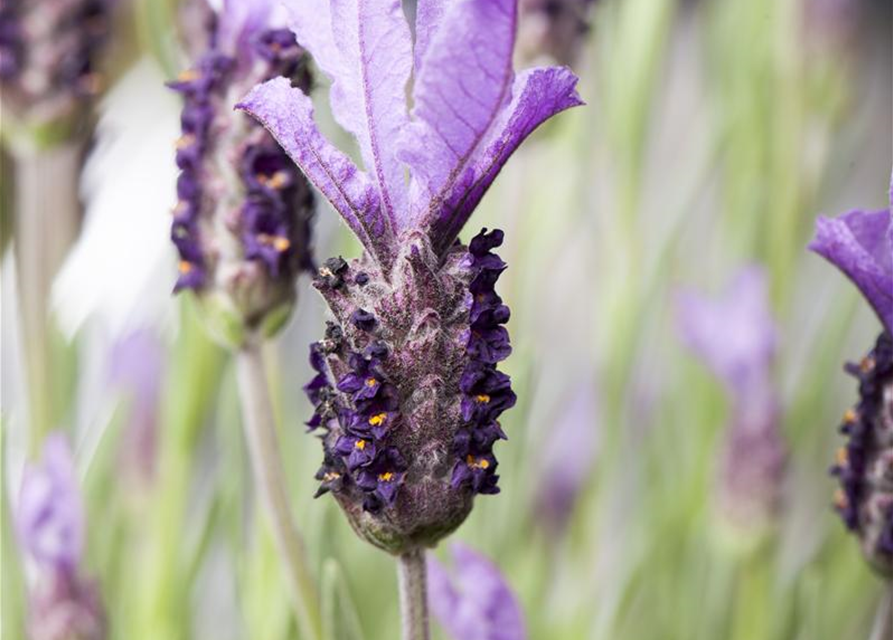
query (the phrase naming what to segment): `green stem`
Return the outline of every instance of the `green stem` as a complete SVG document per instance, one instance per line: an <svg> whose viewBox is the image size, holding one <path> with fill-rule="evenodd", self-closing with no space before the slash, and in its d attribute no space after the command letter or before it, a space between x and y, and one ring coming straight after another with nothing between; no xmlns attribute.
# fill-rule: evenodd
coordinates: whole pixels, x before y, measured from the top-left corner
<svg viewBox="0 0 893 640"><path fill-rule="evenodd" d="M54 417L51 409L57 398L53 388L48 302L53 280L77 234L80 212L78 192L81 158L80 144L72 143L32 152L18 154L15 158L15 247L28 394L32 452L36 453L45 433L53 426Z"/></svg>
<svg viewBox="0 0 893 640"><path fill-rule="evenodd" d="M430 636L427 600L427 580L424 550L418 549L400 555L398 559L398 578L402 624L402 640L429 640Z"/></svg>
<svg viewBox="0 0 893 640"><path fill-rule="evenodd" d="M885 590L880 602L870 638L870 640L886 640L893 637L893 583L889 583L885 585Z"/></svg>
<svg viewBox="0 0 893 640"><path fill-rule="evenodd" d="M306 640L319 640L323 635L316 587L307 565L304 544L292 518L287 494L284 474L281 464L274 420L260 342L252 339L237 352L237 374L243 413L243 425L255 478L257 490L270 518L275 542L285 565L286 574L301 635Z"/></svg>

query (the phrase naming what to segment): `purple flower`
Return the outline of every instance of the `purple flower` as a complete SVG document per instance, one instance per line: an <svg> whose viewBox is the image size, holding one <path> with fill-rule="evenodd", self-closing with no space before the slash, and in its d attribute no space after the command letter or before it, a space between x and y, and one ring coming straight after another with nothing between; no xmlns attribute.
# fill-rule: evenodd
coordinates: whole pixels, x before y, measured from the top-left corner
<svg viewBox="0 0 893 640"><path fill-rule="evenodd" d="M173 213L172 240L179 253L179 276L174 290L192 289L250 329L259 327L279 308L289 308L295 298L294 283L300 270L311 268L310 232L313 198L306 180L268 133L251 119L231 110L236 98L257 82L277 76L307 88L310 82L306 56L288 30L270 26L271 4L264 0L245 2L230 0L210 28L209 46L194 66L169 85L183 96L182 135L177 143L176 161L181 171L177 186L179 202Z"/></svg>
<svg viewBox="0 0 893 640"><path fill-rule="evenodd" d="M98 92L101 82L96 66L96 56L107 40L111 19L111 2L107 0L3 0L0 10L0 84L3 96L3 106L14 119L24 124L37 127L57 123L76 124L69 119L82 114L88 99Z"/></svg>
<svg viewBox="0 0 893 640"><path fill-rule="evenodd" d="M40 462L26 466L15 515L22 550L37 565L36 580L29 594L29 637L39 640L61 640L71 638L82 640L102 640L105 636L105 618L96 586L79 575L84 543L85 519L78 479L71 451L64 435L55 432L47 437Z"/></svg>
<svg viewBox="0 0 893 640"><path fill-rule="evenodd" d="M65 436L57 433L48 436L44 445L42 458L39 463L30 465L25 469L16 512L16 521L22 546L32 559L42 566L73 571L78 565L82 556L84 540L84 512L77 475L71 451Z"/></svg>
<svg viewBox="0 0 893 640"><path fill-rule="evenodd" d="M587 376L568 396L554 424L550 426L542 448L536 455L541 462L535 500L536 522L552 534L559 534L564 531L580 493L592 472L597 453L599 435L599 402L596 385L593 376Z"/></svg>
<svg viewBox="0 0 893 640"><path fill-rule="evenodd" d="M850 278L876 312L887 332L893 333L893 216L888 208L873 212L854 210L833 219L821 217L816 221L816 235L809 248L829 260Z"/></svg>
<svg viewBox="0 0 893 640"><path fill-rule="evenodd" d="M725 449L720 470L719 508L728 521L742 529L756 531L773 522L780 506L782 484L786 468L787 450L780 429L779 403L772 379L778 340L777 330L771 310L765 274L760 268L752 267L741 272L719 299L712 300L687 291L679 296L679 326L683 340L692 351L724 384L733 404L732 424L726 435Z"/></svg>
<svg viewBox="0 0 893 640"><path fill-rule="evenodd" d="M455 566L451 573L437 561L432 554L428 556L429 602L432 611L448 635L454 640L523 640L527 637L521 608L514 594L497 567L482 555L459 543L450 546Z"/></svg>
<svg viewBox="0 0 893 640"><path fill-rule="evenodd" d="M503 243L502 231L481 231L466 248L456 238L509 156L537 126L558 112L581 103L575 91L576 77L566 68L537 68L515 75L511 65L517 20L517 0L420 0L413 43L399 0L365 1L288 2L297 38L332 82L329 101L336 121L356 137L365 172L319 133L307 93L279 78L258 86L238 105L265 125L309 179L325 195L363 245L363 257L349 262L337 257L324 263L315 282L334 316L338 339L328 337L312 346L311 363L317 375L306 389L317 410L308 426L324 428L325 463L316 477L338 479L320 487L333 493L358 531L372 543L396 553L421 545L431 545L455 529L468 515L475 494L498 492L493 443L505 437L496 419L517 401L509 379L496 366L511 353L506 325L511 314L495 291L495 283L507 265L492 251ZM347 444L372 437L376 457L367 464ZM407 86L412 76L412 111L407 109ZM373 480L370 469L389 479L387 486Z"/></svg>
<svg viewBox="0 0 893 640"><path fill-rule="evenodd" d="M871 352L860 362L846 365L845 370L859 380L859 401L845 413L840 430L847 438L846 446L841 448L831 472L841 483L835 499L835 507L848 529L859 537L864 556L877 571L888 577L893 576L893 483L890 478L893 467L893 215L889 209L874 212L852 211L835 219L818 218L816 237L809 246L844 272L863 294L882 322L883 330ZM891 207L893 207L893 185L891 185Z"/></svg>

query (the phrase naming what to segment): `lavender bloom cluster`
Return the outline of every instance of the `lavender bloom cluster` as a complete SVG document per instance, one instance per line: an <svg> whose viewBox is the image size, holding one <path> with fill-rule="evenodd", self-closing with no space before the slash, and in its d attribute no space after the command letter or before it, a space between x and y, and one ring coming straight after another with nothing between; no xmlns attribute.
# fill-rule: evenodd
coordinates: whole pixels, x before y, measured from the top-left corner
<svg viewBox="0 0 893 640"><path fill-rule="evenodd" d="M0 85L3 95L3 104L15 118L38 125L51 124L77 115L81 105L98 91L101 83L96 68L96 55L107 39L110 27L110 0L3 0L0 10Z"/></svg>
<svg viewBox="0 0 893 640"><path fill-rule="evenodd" d="M169 85L185 98L181 118L182 134L177 142L176 161L181 171L177 184L178 203L173 213L172 239L180 258L175 292L188 289L214 300L216 309L234 317L237 324L253 328L265 321L275 309L290 309L295 296L294 282L299 272L313 267L310 251L310 225L313 207L313 195L305 179L270 135L253 120L231 110L236 99L257 82L282 76L308 90L310 82L306 56L289 30L268 27L270 9L265 2L232 2L226 2L219 18L210 25L209 48L190 69Z"/></svg>
<svg viewBox="0 0 893 640"><path fill-rule="evenodd" d="M515 74L511 66L517 25L517 0L421 0L418 5L414 44L399 0L376 3L335 0L319 3L289 2L294 32L332 82L330 100L336 121L356 137L367 174L321 135L314 121L312 103L305 93L278 79L255 88L239 106L263 123L312 182L326 196L364 246L363 256L349 262L337 257L324 262L314 283L334 315L324 339L311 346L311 363L317 374L306 389L317 410L308 425L323 432L324 464L318 473L322 492L332 492L356 530L370 542L393 553L434 544L464 521L476 494L498 491L493 443L504 436L497 418L516 402L509 378L496 367L511 352L505 324L510 312L495 291L496 281L507 265L492 251L504 241L502 231L481 231L466 248L456 238L511 153L542 121L581 102L575 91L576 77L565 68L538 68ZM411 76L413 109L408 111L406 97Z"/></svg>
<svg viewBox="0 0 893 640"><path fill-rule="evenodd" d="M834 504L848 529L858 535L867 561L881 574L893 578L893 214L890 208L874 212L855 210L834 219L819 218L816 236L810 247L844 272L859 289L880 318L883 330L871 352L859 364L848 363L844 369L859 380L859 400L844 416L840 430L847 438L847 443L839 452L831 471L841 484Z"/></svg>
<svg viewBox="0 0 893 640"><path fill-rule="evenodd" d="M718 507L726 521L740 531L760 533L772 526L781 506L781 497L787 457L787 447L781 432L780 403L773 382L773 370L777 353L778 331L772 314L765 273L757 267L750 267L740 273L719 299L710 299L692 292L685 292L680 296L679 322L682 339L691 350L723 384L732 403L732 421L726 434L719 480Z"/></svg>
<svg viewBox="0 0 893 640"><path fill-rule="evenodd" d="M82 576L80 568L84 546L85 516L72 454L66 438L60 434L50 434L44 444L43 457L39 464L29 465L25 471L15 515L22 550L36 567L36 581L29 593L28 636L34 640L102 640L106 635L105 617L96 585Z"/></svg>

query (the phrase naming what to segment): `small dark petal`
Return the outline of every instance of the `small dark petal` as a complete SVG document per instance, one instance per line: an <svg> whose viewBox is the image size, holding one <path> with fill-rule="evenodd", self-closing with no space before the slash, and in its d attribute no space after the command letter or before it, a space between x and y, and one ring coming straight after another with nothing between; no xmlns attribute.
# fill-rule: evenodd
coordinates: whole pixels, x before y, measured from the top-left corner
<svg viewBox="0 0 893 640"><path fill-rule="evenodd" d="M351 322L359 329L365 331L373 331L377 324L377 321L374 315L360 308L351 313Z"/></svg>
<svg viewBox="0 0 893 640"><path fill-rule="evenodd" d="M354 280L357 285L362 287L366 285L369 281L369 276L366 272L361 272L356 275Z"/></svg>
<svg viewBox="0 0 893 640"><path fill-rule="evenodd" d="M469 252L476 257L481 257L485 255L494 248L501 246L503 242L504 236L503 230L495 229L488 233L486 228L483 228L481 232L470 241L469 246Z"/></svg>
<svg viewBox="0 0 893 640"><path fill-rule="evenodd" d="M388 346L383 341L374 341L365 348L362 356L367 360L373 363L381 362L387 359L389 352Z"/></svg>

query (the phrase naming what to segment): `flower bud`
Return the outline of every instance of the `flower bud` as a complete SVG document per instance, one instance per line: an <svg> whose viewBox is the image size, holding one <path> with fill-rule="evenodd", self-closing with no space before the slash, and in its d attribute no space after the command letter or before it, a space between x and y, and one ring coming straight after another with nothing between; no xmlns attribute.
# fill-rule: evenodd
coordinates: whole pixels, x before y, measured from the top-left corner
<svg viewBox="0 0 893 640"><path fill-rule="evenodd" d="M839 479L840 487L835 500L835 507L848 529L859 537L865 559L882 575L893 578L893 338L886 332L880 335L872 352L858 364L848 364L845 370L859 380L859 402L845 413L840 431L847 437L847 444L839 450L836 462L830 472Z"/></svg>
<svg viewBox="0 0 893 640"><path fill-rule="evenodd" d="M179 253L179 276L174 291L189 289L197 293L217 335L235 347L243 341L247 331L276 332L288 316L295 299L295 281L300 271L311 267L310 236L313 196L305 179L272 137L256 122L231 108L238 98L256 82L284 75L306 88L310 82L304 53L288 30L261 28L257 17L222 14L216 25L211 48L170 86L184 97L181 138L177 141L176 161L181 171L177 185L179 202L173 212L172 239Z"/></svg>

